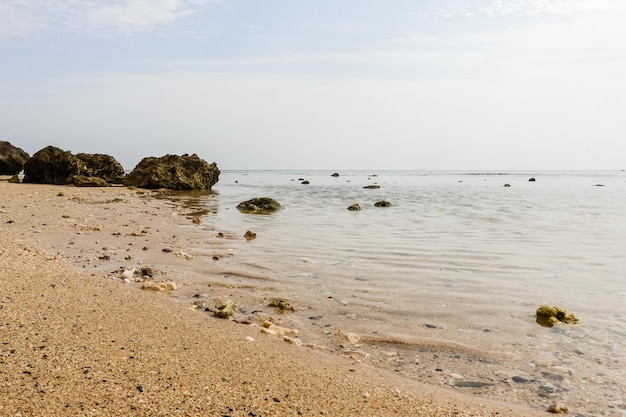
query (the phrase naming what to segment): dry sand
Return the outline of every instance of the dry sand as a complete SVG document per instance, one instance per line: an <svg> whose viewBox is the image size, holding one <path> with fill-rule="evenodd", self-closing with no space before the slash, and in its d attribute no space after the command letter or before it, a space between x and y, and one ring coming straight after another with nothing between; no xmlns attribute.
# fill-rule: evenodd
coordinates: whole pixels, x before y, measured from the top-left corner
<svg viewBox="0 0 626 417"><path fill-rule="evenodd" d="M25 184L0 183L0 416L159 416L163 415L200 416L285 416L290 415L371 416L531 416L545 413L445 391L313 349L293 345L248 326L202 314L165 294L139 290L138 285L128 285L119 279L110 279L96 261L98 252L107 253L121 264L129 256L148 264L163 256L164 246L184 254L174 234L178 223L187 221L185 216L174 216L181 208L153 198L150 192L141 193L123 188L91 189ZM166 259L174 269L185 257L172 255ZM116 205L115 198L125 200L125 205ZM76 270L82 261L85 272Z"/></svg>

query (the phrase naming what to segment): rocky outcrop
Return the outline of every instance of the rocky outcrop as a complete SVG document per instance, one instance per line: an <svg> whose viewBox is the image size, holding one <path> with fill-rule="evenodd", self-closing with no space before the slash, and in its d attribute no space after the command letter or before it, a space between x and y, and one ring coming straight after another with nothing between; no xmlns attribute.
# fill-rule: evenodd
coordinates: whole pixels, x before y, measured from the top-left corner
<svg viewBox="0 0 626 417"><path fill-rule="evenodd" d="M53 146L49 146L34 154L24 165L24 177L23 182L28 183L59 184L59 185L72 184L74 176L79 175L89 175L88 170L84 163L69 151L64 151L61 149Z"/></svg>
<svg viewBox="0 0 626 417"><path fill-rule="evenodd" d="M89 176L93 177L97 177L103 180L107 183L114 184L119 184L123 183L125 174L124 169L120 163L112 156L104 154L95 154L79 153L75 156L84 163L89 171Z"/></svg>
<svg viewBox="0 0 626 417"><path fill-rule="evenodd" d="M277 201L267 197L260 198L254 198L250 200L239 203L236 208L240 211L244 213L251 214L269 214L282 209L281 203L280 205Z"/></svg>
<svg viewBox="0 0 626 417"><path fill-rule="evenodd" d="M210 189L214 184L218 182L220 171L215 163L210 164L200 158L195 154L190 156L186 154L181 156L175 155L167 155L159 158L155 157L150 157L144 158L124 180L124 185L152 189L164 188L176 190L205 189Z"/></svg>
<svg viewBox="0 0 626 417"><path fill-rule="evenodd" d="M22 149L14 146L7 141L0 141L0 175L10 175L19 174L22 170L26 162L29 158L29 155Z"/></svg>
<svg viewBox="0 0 626 417"><path fill-rule="evenodd" d="M111 185L102 178L98 177L79 175L73 177L72 183L77 187L106 187Z"/></svg>

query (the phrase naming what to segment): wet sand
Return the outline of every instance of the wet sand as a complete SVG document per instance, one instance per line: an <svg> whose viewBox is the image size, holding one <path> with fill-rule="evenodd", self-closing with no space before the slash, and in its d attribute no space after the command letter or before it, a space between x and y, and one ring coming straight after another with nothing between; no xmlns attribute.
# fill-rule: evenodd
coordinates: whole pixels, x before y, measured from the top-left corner
<svg viewBox="0 0 626 417"><path fill-rule="evenodd" d="M176 236L179 226L191 223L191 215L172 203L154 198L154 193L123 188L92 189L26 184L10 184L0 180L0 362L0 415L174 415L261 416L278 415L521 416L544 415L536 411L438 389L364 364L358 360L334 356L317 349L287 343L277 337L260 333L258 327L215 318L196 310L175 295L209 290L195 288L193 281L177 274L191 258L191 248ZM172 295L140 290L143 279L133 275L128 284L120 276L124 267L153 267L156 282L176 281L179 288ZM226 247L216 247L214 257L231 256ZM204 269L219 270L219 261Z"/></svg>

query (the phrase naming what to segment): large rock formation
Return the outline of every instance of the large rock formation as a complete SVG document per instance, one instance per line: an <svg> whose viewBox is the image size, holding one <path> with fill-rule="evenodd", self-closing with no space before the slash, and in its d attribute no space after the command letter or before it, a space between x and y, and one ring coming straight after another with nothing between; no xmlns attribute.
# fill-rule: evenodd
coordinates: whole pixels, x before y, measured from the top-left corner
<svg viewBox="0 0 626 417"><path fill-rule="evenodd" d="M21 172L25 163L29 159L29 155L22 149L14 146L7 141L0 141L0 175L14 175Z"/></svg>
<svg viewBox="0 0 626 417"><path fill-rule="evenodd" d="M85 164L89 171L89 176L100 178L106 182L112 184L119 184L123 183L125 174L124 169L120 163L112 156L104 154L95 154L79 153L75 156Z"/></svg>
<svg viewBox="0 0 626 417"><path fill-rule="evenodd" d="M34 154L24 165L24 177L23 182L33 183L54 184L64 185L72 183L75 175L84 175L89 176L89 171L84 163L69 151L64 151L61 149L53 146L49 146Z"/></svg>
<svg viewBox="0 0 626 417"><path fill-rule="evenodd" d="M181 156L175 155L167 155L159 158L153 157L144 158L124 180L124 185L151 189L164 188L176 190L205 189L210 189L218 181L220 172L215 163L210 164L200 158L195 154L190 156L186 154Z"/></svg>

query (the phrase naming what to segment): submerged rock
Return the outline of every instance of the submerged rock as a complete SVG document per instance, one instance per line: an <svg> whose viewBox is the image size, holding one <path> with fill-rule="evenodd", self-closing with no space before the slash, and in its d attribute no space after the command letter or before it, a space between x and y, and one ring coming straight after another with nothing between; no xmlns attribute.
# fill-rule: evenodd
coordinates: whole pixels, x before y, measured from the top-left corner
<svg viewBox="0 0 626 417"><path fill-rule="evenodd" d="M277 211L282 209L282 205L275 200L271 198L265 197L260 198L255 198L239 203L236 208L242 213L251 214L269 214Z"/></svg>
<svg viewBox="0 0 626 417"><path fill-rule="evenodd" d="M161 157L148 157L143 159L124 180L124 185L150 189L164 188L178 190L205 189L210 189L214 184L218 182L220 172L215 163L210 164L200 158L195 154L190 156L186 154L181 156L175 155L168 155Z"/></svg>
<svg viewBox="0 0 626 417"><path fill-rule="evenodd" d="M0 141L0 175L10 175L19 174L30 157L25 151L18 147L16 147L7 141Z"/></svg>
<svg viewBox="0 0 626 417"><path fill-rule="evenodd" d="M250 230L249 230L245 232L244 237L248 241L256 239L256 233Z"/></svg>
<svg viewBox="0 0 626 417"><path fill-rule="evenodd" d="M545 305L538 307L536 314L536 322L542 326L547 327L551 327L556 324L560 322L568 324L574 324L579 322L578 318L573 314L567 312L557 307L553 307Z"/></svg>

